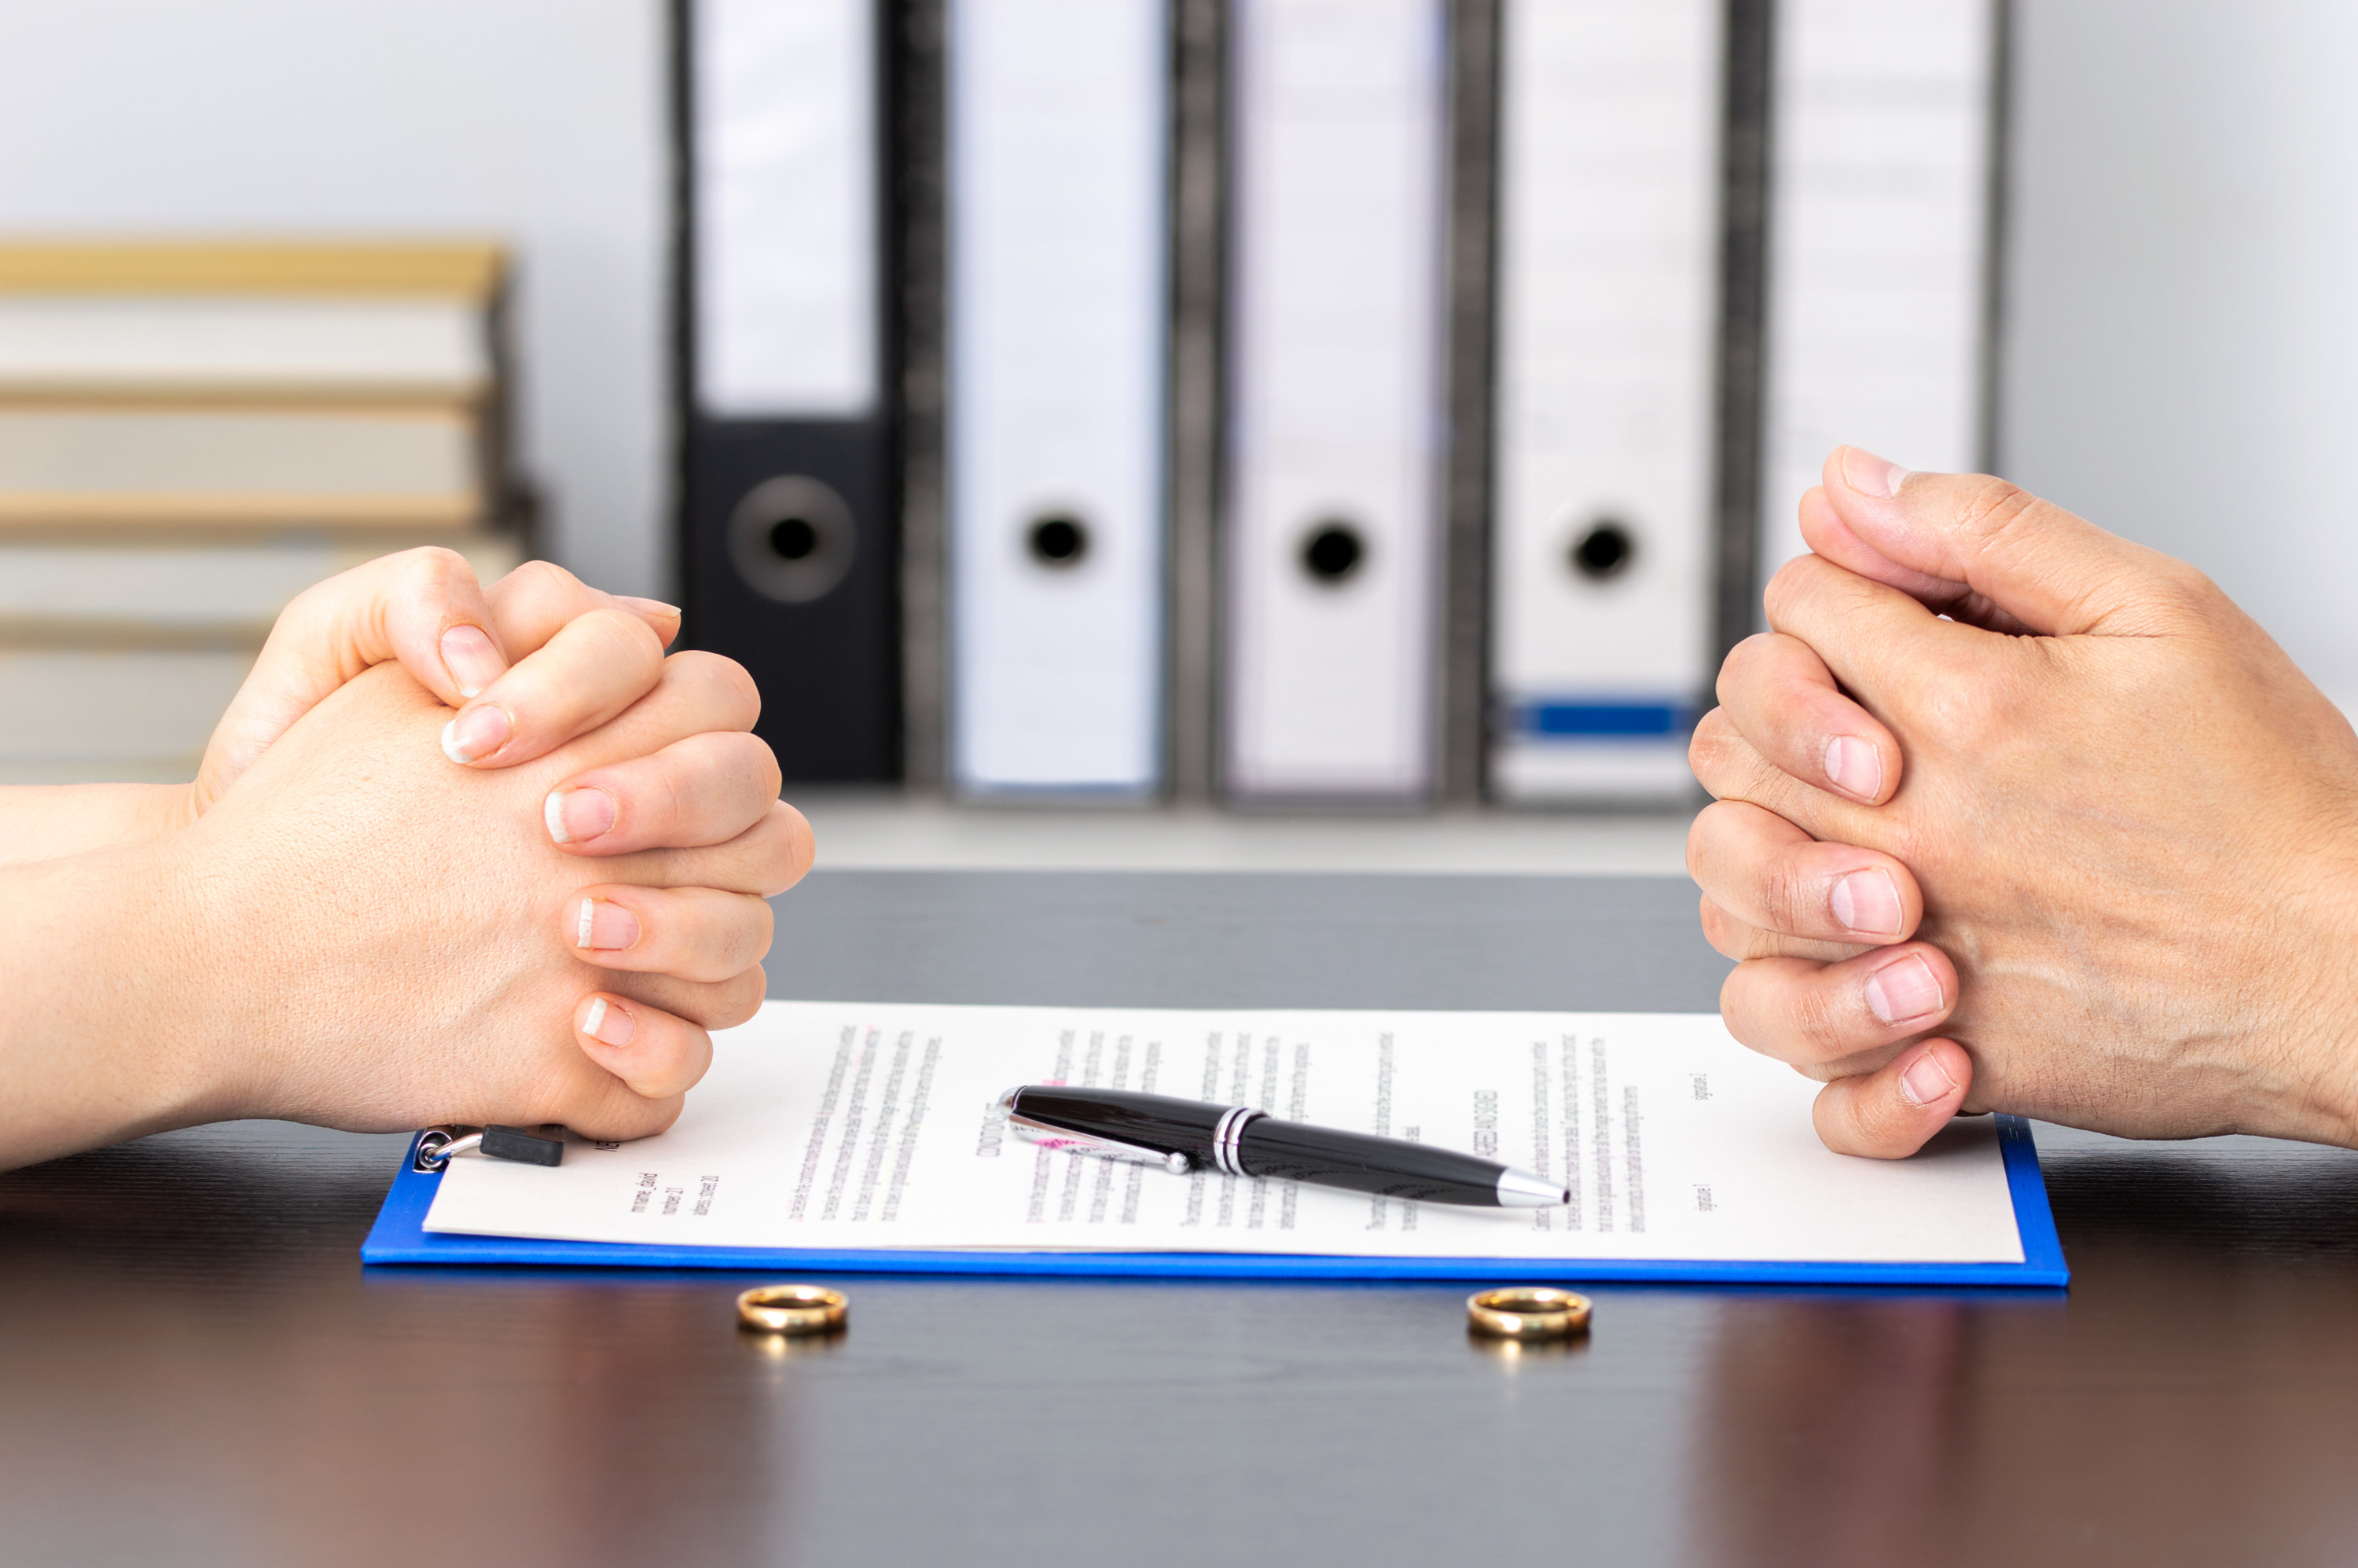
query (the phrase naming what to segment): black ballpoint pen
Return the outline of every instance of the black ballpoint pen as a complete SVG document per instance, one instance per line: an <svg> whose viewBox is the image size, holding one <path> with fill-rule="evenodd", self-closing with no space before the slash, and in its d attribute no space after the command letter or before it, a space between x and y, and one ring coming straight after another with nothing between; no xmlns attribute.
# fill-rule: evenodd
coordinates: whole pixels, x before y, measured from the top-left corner
<svg viewBox="0 0 2358 1568"><path fill-rule="evenodd" d="M1408 1201L1524 1208L1563 1206L1571 1201L1567 1189L1539 1175L1495 1162L1433 1146L1281 1120L1251 1108L1229 1107L1152 1094L1056 1086L1024 1086L1001 1096L1010 1126L1022 1137L1050 1147L1161 1166L1177 1173L1194 1169L1341 1187Z"/></svg>

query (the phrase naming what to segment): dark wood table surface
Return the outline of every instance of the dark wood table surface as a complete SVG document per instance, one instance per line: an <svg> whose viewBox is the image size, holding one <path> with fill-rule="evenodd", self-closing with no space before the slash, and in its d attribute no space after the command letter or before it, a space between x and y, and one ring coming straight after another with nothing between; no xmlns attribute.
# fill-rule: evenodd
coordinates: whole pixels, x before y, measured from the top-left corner
<svg viewBox="0 0 2358 1568"><path fill-rule="evenodd" d="M0 1562L13 1563L2334 1563L2358 1561L2358 1154L2253 1140L2143 1146L2040 1128L2050 1193L2076 1282L2066 1294L1601 1287L1592 1339L1557 1354L1500 1355L1463 1333L1464 1288L846 1277L855 1322L837 1343L777 1348L733 1330L734 1274L369 1270L355 1257L403 1141L244 1123L157 1137L0 1177ZM833 872L781 900L773 992L826 998L1137 1004L1708 1009L1725 967L1698 940L1688 886L1655 880Z"/></svg>

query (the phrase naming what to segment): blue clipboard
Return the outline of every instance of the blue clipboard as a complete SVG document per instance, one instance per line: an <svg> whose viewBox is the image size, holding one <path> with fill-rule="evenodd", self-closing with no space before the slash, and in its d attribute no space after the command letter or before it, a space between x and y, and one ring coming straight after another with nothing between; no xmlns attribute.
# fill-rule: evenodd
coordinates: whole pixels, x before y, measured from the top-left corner
<svg viewBox="0 0 2358 1568"><path fill-rule="evenodd" d="M2001 1151L2025 1257L2019 1263L1866 1263L1841 1261L1613 1260L1568 1259L1560 1266L1533 1259L1412 1258L1174 1252L1025 1252L683 1247L428 1233L422 1228L441 1173L417 1172L407 1155L361 1252L364 1264L521 1265L870 1272L1155 1277L1206 1279L1448 1280L1560 1275L1583 1281L1916 1286L2063 1287L2069 1281L2029 1125L2019 1117L1999 1116Z"/></svg>

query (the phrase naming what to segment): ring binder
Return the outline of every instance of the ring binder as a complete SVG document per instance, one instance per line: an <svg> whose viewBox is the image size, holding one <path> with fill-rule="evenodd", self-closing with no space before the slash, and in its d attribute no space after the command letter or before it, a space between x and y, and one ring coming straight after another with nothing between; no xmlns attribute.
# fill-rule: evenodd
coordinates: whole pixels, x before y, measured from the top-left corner
<svg viewBox="0 0 2358 1568"><path fill-rule="evenodd" d="M1226 795L1241 802L1345 801L1410 806L1430 797L1436 773L1444 416L1448 7L1437 0L1230 0L1233 213L1230 222L1219 771Z"/></svg>
<svg viewBox="0 0 2358 1568"><path fill-rule="evenodd" d="M1495 516L1492 567L1490 790L1512 802L1679 804L1694 794L1686 745L1714 662L1713 393L1720 347L1714 329L1725 31L1720 0L1508 0L1502 17Z"/></svg>
<svg viewBox="0 0 2358 1568"><path fill-rule="evenodd" d="M896 463L889 302L894 297L894 244L883 191L890 56L878 0L675 0L680 190L676 380L683 643L726 654L748 668L764 697L757 727L790 782L885 782L902 774Z"/></svg>
<svg viewBox="0 0 2358 1568"><path fill-rule="evenodd" d="M1990 181L2001 113L2000 0L1781 0L1775 8L1761 511L1758 570L1762 583L1806 547L1798 527L1798 504L1836 445L1862 446L1919 470L1954 471L1981 467L1986 457L1991 279L1996 258L1996 207Z"/></svg>
<svg viewBox="0 0 2358 1568"><path fill-rule="evenodd" d="M950 777L968 796L1144 799L1164 784L1165 515L1170 23L1166 0L949 0L946 114L949 125L946 385Z"/></svg>

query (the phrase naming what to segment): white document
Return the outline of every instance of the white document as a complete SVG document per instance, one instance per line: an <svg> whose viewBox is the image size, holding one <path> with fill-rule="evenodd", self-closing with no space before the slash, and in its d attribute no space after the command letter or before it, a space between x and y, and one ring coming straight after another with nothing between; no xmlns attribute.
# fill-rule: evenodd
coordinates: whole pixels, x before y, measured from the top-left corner
<svg viewBox="0 0 2358 1568"><path fill-rule="evenodd" d="M1681 800L1694 789L1685 753L1696 701L1709 686L1714 583L1714 500L1724 5L1718 0L1508 0L1502 27L1493 565L1491 787L1507 799Z"/></svg>
<svg viewBox="0 0 2358 1568"><path fill-rule="evenodd" d="M964 792L1152 792L1162 782L1163 727L1169 27L1164 0L953 0L948 16L949 274L947 381L953 775Z"/></svg>
<svg viewBox="0 0 2358 1568"><path fill-rule="evenodd" d="M1858 445L1913 470L1970 471L1982 462L1995 88L1996 0L1779 0L1776 24L1764 425L1762 580L1802 549L1796 508L1836 445Z"/></svg>
<svg viewBox="0 0 2358 1568"><path fill-rule="evenodd" d="M557 1169L460 1157L443 1176L424 1227L429 1231L609 1242L759 1248L1093 1249L1439 1258L2017 1262L2023 1254L1993 1121L1959 1122L1914 1160L1879 1162L1826 1152L1811 1127L1812 1082L1736 1044L1713 1015L1096 1010L772 1001L753 1022L718 1038L713 1066L671 1131L626 1145L570 1144ZM1551 1175L1573 1189L1571 1206L1533 1211L1413 1204L1287 1181L1169 1172L1028 1144L1009 1131L996 1100L1009 1087L1058 1081L1260 1107L1282 1118L1455 1148Z"/></svg>
<svg viewBox="0 0 2358 1568"><path fill-rule="evenodd" d="M703 414L719 418L859 418L879 403L877 18L873 0L695 0L690 12L697 400Z"/></svg>
<svg viewBox="0 0 2358 1568"><path fill-rule="evenodd" d="M1443 0L1234 0L1232 33L1233 175L1223 730L1225 783L1233 795L1415 799L1429 792L1433 778L1442 481L1446 31Z"/></svg>

